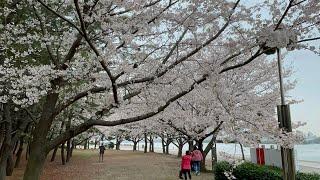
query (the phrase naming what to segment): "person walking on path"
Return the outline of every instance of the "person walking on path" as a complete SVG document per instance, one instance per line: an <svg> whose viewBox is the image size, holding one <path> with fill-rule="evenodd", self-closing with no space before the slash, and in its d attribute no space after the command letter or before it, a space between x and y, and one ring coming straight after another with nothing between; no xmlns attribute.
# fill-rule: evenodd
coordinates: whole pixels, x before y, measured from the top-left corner
<svg viewBox="0 0 320 180"><path fill-rule="evenodd" d="M189 151L186 151L186 155L182 156L181 167L181 169L179 173L179 178L182 179L183 179L182 177L182 173L184 175L184 179L187 180L187 173L188 175L190 180L191 180L191 158L192 158Z"/></svg>
<svg viewBox="0 0 320 180"><path fill-rule="evenodd" d="M203 160L203 156L200 150L198 150L198 149L195 145L194 149L191 154L192 158L193 165L196 175L200 175L200 169L201 161Z"/></svg>
<svg viewBox="0 0 320 180"><path fill-rule="evenodd" d="M99 162L103 162L104 153L105 149L105 147L102 143L99 147Z"/></svg>

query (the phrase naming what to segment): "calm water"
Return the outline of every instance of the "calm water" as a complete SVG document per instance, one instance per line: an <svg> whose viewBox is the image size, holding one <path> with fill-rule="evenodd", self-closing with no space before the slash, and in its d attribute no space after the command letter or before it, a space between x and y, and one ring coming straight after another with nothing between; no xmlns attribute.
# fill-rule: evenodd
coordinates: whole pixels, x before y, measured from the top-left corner
<svg viewBox="0 0 320 180"><path fill-rule="evenodd" d="M302 161L307 161L318 162L320 165L320 144L309 144L305 145L296 145L295 148L296 156L297 160ZM240 147L238 144L228 144L218 143L217 146L217 150L219 155L219 152L225 152L232 155L236 157L240 157L241 156L241 152ZM177 147L172 144L171 143L169 147L170 154L177 154L178 149L177 148ZM162 152L162 147L161 143L157 142L155 142L155 151L158 152ZM247 158L250 158L250 148L248 147L244 147L244 153ZM122 150L123 149L131 150L133 148L130 146L122 146ZM182 151L186 151L188 149L188 145L185 145ZM143 143L140 143L139 146L140 150L143 150L142 145L143 147ZM206 158L211 159L211 153L210 152ZM129 142L125 142L124 145L127 144L132 144ZM267 149L268 147L269 149L270 145L265 145ZM204 147L206 147L207 143L204 143Z"/></svg>

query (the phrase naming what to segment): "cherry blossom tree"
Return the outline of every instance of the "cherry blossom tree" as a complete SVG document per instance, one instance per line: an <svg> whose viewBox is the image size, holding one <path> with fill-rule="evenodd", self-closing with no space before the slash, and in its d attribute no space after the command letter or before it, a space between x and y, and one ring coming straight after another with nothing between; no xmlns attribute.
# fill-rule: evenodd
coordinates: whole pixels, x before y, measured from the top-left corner
<svg viewBox="0 0 320 180"><path fill-rule="evenodd" d="M6 1L1 5L0 46L0 103L19 109L28 108L34 105L41 105L41 112L35 116L39 117L33 128L30 157L24 176L24 180L39 179L47 154L58 145L85 131L94 125L113 126L135 122L159 116L178 100L192 92L199 92L203 84L214 81L217 74L245 65L277 47L288 47L288 49L309 49L317 53L320 51L307 43L319 39L319 17L318 10L320 6L318 0L290 0L287 4L283 1L268 1L249 6L239 0L232 2L228 0L208 1L155 0L151 1L115 1L83 0L66 1L19 0L15 1ZM77 106L80 123L63 132L58 136L50 140L47 139L52 124L63 111L72 106ZM208 68L200 68L203 60L221 63ZM249 73L251 69L242 68L241 71L231 71L241 73L245 70ZM10 122L7 110L4 122ZM10 130L10 123L6 123L6 131ZM271 16L262 16L266 12ZM268 61L264 57L260 60ZM256 108L252 112L259 112ZM211 57L206 56L210 52Z"/></svg>

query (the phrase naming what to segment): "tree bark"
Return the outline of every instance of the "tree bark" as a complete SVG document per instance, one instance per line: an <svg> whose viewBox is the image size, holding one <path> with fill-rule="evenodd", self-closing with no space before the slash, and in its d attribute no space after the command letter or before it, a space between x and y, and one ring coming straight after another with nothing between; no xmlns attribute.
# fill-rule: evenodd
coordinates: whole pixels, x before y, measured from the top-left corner
<svg viewBox="0 0 320 180"><path fill-rule="evenodd" d="M57 151L59 147L57 146L53 151L50 162L53 162L55 159Z"/></svg>
<svg viewBox="0 0 320 180"><path fill-rule="evenodd" d="M10 113L10 108L8 104L4 104L3 107L4 110L3 115L3 124L5 132L4 135L5 136L4 139L0 152L1 156L0 161L0 179L5 179L7 172L7 165L8 159L10 155L12 152L10 151L11 141L11 137L12 125Z"/></svg>
<svg viewBox="0 0 320 180"><path fill-rule="evenodd" d="M65 143L61 144L61 159L62 165L65 165L66 164L65 151Z"/></svg>
<svg viewBox="0 0 320 180"><path fill-rule="evenodd" d="M148 134L144 133L144 153L147 153L147 135Z"/></svg>
<svg viewBox="0 0 320 180"><path fill-rule="evenodd" d="M15 163L14 168L18 168L20 163L21 156L23 151L23 139L25 138L21 137L23 138L20 138L19 148L16 154L16 159Z"/></svg>
<svg viewBox="0 0 320 180"><path fill-rule="evenodd" d="M189 149L190 152L193 151L194 145L193 140L190 140L188 141Z"/></svg>
<svg viewBox="0 0 320 180"><path fill-rule="evenodd" d="M71 141L70 138L67 142L66 151L67 155L66 153L66 162L69 162L71 157Z"/></svg>
<svg viewBox="0 0 320 180"><path fill-rule="evenodd" d="M152 135L150 135L149 143L150 141L149 146L149 152L154 152L154 147L153 149L154 144Z"/></svg>
<svg viewBox="0 0 320 180"><path fill-rule="evenodd" d="M46 138L50 129L54 116L55 106L58 99L58 94L56 93L52 93L47 95L45 104L44 104L41 116L39 122L36 124L32 134L33 138L33 139L30 145L30 149L31 149L29 158L24 175L24 180L38 180L42 171L45 160L48 153L48 149L46 149L47 140Z"/></svg>
<svg viewBox="0 0 320 180"><path fill-rule="evenodd" d="M163 154L165 154L166 150L165 152L165 146L166 148L164 138L161 137L162 147Z"/></svg>
<svg viewBox="0 0 320 180"><path fill-rule="evenodd" d="M245 158L243 146L239 141L239 143L242 155L242 160L245 160Z"/></svg>
<svg viewBox="0 0 320 180"><path fill-rule="evenodd" d="M14 167L13 154L14 153L9 153L8 157L7 158L6 172L6 176L12 176L13 171Z"/></svg>
<svg viewBox="0 0 320 180"><path fill-rule="evenodd" d="M132 143L134 143L133 146L133 151L136 151L137 149L137 143L139 142L135 141Z"/></svg>

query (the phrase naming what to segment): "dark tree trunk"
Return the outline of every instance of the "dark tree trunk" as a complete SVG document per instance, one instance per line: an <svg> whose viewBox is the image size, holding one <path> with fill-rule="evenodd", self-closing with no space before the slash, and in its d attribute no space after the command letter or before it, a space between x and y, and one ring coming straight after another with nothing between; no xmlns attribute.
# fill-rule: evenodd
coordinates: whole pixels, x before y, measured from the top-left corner
<svg viewBox="0 0 320 180"><path fill-rule="evenodd" d="M13 154L14 153L10 153L8 156L7 161L6 174L7 176L11 176L13 172L14 167Z"/></svg>
<svg viewBox="0 0 320 180"><path fill-rule="evenodd" d="M119 138L116 138L116 150L120 150L120 146L121 142Z"/></svg>
<svg viewBox="0 0 320 180"><path fill-rule="evenodd" d="M75 142L76 141L72 140L72 144L70 152L70 159L72 157L73 151L76 147Z"/></svg>
<svg viewBox="0 0 320 180"><path fill-rule="evenodd" d="M17 141L14 146L13 153L13 154L17 154L16 153L19 143L19 141Z"/></svg>
<svg viewBox="0 0 320 180"><path fill-rule="evenodd" d="M133 146L133 151L136 151L137 149L137 143L139 142L135 141L132 143L134 143Z"/></svg>
<svg viewBox="0 0 320 180"><path fill-rule="evenodd" d="M95 150L98 142L95 138L94 144L94 148Z"/></svg>
<svg viewBox="0 0 320 180"><path fill-rule="evenodd" d="M66 153L66 162L70 162L69 161L71 157L70 155L71 151L71 138L67 140ZM68 119L68 120L66 124L66 131L69 131L71 127L71 123L72 117L71 118L72 113L70 113Z"/></svg>
<svg viewBox="0 0 320 180"><path fill-rule="evenodd" d="M242 160L245 160L245 158L243 146L239 141L239 143L242 155Z"/></svg>
<svg viewBox="0 0 320 180"><path fill-rule="evenodd" d="M30 159L29 158L30 152L30 142L27 143L27 148L25 154L26 160Z"/></svg>
<svg viewBox="0 0 320 180"><path fill-rule="evenodd" d="M84 149L87 149L87 146L88 144L86 139L84 142Z"/></svg>
<svg viewBox="0 0 320 180"><path fill-rule="evenodd" d="M62 165L65 165L66 164L65 151L65 143L61 144L61 159Z"/></svg>
<svg viewBox="0 0 320 180"><path fill-rule="evenodd" d="M66 154L67 152L66 157L66 162L69 162L71 157L71 139L70 139L67 141Z"/></svg>
<svg viewBox="0 0 320 180"><path fill-rule="evenodd" d="M165 154L166 150L165 152L166 145L165 144L164 138L161 137L162 147L163 154Z"/></svg>
<svg viewBox="0 0 320 180"><path fill-rule="evenodd" d="M19 148L16 154L16 159L15 163L14 168L18 168L20 163L21 156L23 151L23 139L25 138L20 138Z"/></svg>
<svg viewBox="0 0 320 180"><path fill-rule="evenodd" d="M38 180L42 171L48 151L46 148L47 139L46 138L50 129L54 117L53 115L55 110L55 106L58 99L58 94L56 93L52 93L47 95L45 104L44 104L41 116L33 131L32 135L33 137L30 147L31 149L30 154L24 174L24 180Z"/></svg>
<svg viewBox="0 0 320 180"><path fill-rule="evenodd" d="M144 133L144 153L147 153L147 135L148 134Z"/></svg>
<svg viewBox="0 0 320 180"><path fill-rule="evenodd" d="M1 147L0 154L1 154L0 161L0 179L5 179L7 172L7 165L8 159L12 151L10 151L11 142L11 138L12 124L10 114L10 108L8 104L4 104L3 111L3 116L2 118L4 122L3 123L5 132L4 135L4 140Z"/></svg>
<svg viewBox="0 0 320 180"><path fill-rule="evenodd" d="M149 143L150 141L149 146L149 152L154 152L154 144L152 135L150 135Z"/></svg>
<svg viewBox="0 0 320 180"><path fill-rule="evenodd" d="M169 138L167 138L166 145L165 154L169 154L169 149L170 145L172 142L173 141Z"/></svg>
<svg viewBox="0 0 320 180"><path fill-rule="evenodd" d="M190 140L188 141L189 149L190 152L193 151L194 145L193 140Z"/></svg>
<svg viewBox="0 0 320 180"><path fill-rule="evenodd" d="M58 145L53 151L50 162L53 162L55 159L58 148Z"/></svg>

